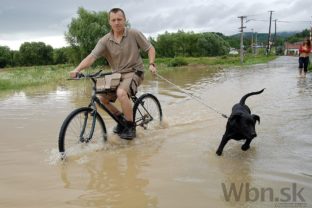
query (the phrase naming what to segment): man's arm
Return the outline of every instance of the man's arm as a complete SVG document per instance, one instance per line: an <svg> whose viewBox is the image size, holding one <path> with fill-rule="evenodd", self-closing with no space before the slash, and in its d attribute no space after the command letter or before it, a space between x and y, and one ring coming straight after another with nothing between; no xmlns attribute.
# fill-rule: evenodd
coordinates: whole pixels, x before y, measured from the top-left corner
<svg viewBox="0 0 312 208"><path fill-rule="evenodd" d="M81 62L74 70L70 72L70 77L74 78L77 76L77 72L78 73L86 68L90 67L96 60L96 59L93 55L89 54L86 58L84 58Z"/></svg>
<svg viewBox="0 0 312 208"><path fill-rule="evenodd" d="M148 51L149 65L149 70L154 74L156 74L157 71L155 63L155 58L156 52L154 47L152 45Z"/></svg>

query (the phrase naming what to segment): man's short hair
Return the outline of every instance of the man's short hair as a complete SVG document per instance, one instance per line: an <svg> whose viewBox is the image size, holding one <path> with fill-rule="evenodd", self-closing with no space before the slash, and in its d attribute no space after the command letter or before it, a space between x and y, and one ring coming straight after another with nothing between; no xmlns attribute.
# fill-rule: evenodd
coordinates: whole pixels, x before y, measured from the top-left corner
<svg viewBox="0 0 312 208"><path fill-rule="evenodd" d="M120 8L113 8L109 11L108 15L109 13L109 18L111 13L116 13L120 11L123 15L124 19L126 19L126 17L124 11Z"/></svg>

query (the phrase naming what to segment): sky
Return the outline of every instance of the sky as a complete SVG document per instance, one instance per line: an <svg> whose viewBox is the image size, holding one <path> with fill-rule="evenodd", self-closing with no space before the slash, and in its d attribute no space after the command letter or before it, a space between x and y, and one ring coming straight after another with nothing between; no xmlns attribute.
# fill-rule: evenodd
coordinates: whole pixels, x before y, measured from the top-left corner
<svg viewBox="0 0 312 208"><path fill-rule="evenodd" d="M108 11L112 8L117 7L121 8L125 11L127 19L130 23L132 28L136 28L142 32L148 37L156 37L166 31L171 32L177 32L178 30L198 32L219 32L225 35L230 35L238 33L241 24L239 16L247 16L244 20L245 31L250 32L267 33L269 29L270 10L272 12L272 20L277 20L276 23L277 32L288 31L301 31L305 29L309 29L312 25L312 0L196 0L84 0L0 0L0 46L7 46L12 50L18 50L21 44L25 42L44 42L50 45L54 48L58 48L69 45L65 42L64 33L68 30L68 26L73 18L77 17L78 8L81 7L89 11ZM274 32L275 25L273 21L271 31Z"/></svg>

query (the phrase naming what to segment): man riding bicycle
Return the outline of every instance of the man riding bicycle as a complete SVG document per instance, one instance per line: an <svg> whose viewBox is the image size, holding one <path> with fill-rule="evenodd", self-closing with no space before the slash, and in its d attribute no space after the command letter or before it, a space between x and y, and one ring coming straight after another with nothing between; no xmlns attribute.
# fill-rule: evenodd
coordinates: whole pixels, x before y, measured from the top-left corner
<svg viewBox="0 0 312 208"><path fill-rule="evenodd" d="M155 49L142 33L134 29L126 28L126 19L124 11L119 8L114 8L109 11L109 23L111 27L111 31L99 40L97 44L90 54L85 58L81 62L74 70L70 72L70 77L75 78L80 71L91 66L98 58L103 57L108 61L113 73L116 72L121 73L121 81L116 91L111 94L107 93L99 94L98 96L102 103L113 113L120 119L125 119L125 127L118 123L113 131L118 134L121 138L130 140L134 138L136 135L135 125L133 119L132 105L129 97L133 95L137 92L137 87L140 85L144 78L144 68L142 59L140 55L140 49L148 53L149 63L149 70L155 75L157 71L155 64ZM110 102L115 102L116 98L121 103L122 113Z"/></svg>

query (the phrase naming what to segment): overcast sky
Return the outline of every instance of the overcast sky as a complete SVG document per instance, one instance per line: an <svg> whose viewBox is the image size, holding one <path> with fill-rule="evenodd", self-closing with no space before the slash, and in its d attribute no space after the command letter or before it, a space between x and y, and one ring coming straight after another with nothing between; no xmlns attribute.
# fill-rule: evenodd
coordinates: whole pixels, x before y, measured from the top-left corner
<svg viewBox="0 0 312 208"><path fill-rule="evenodd" d="M253 29L254 31L259 33L268 32L269 26L269 11L274 10L272 20L277 19L277 31L300 31L311 27L312 19L312 0L197 0L86 0L0 0L0 45L4 45L8 46L13 50L18 50L20 45L25 42L40 41L50 45L54 48L58 48L67 45L64 37L67 27L73 18L76 17L78 8L82 7L90 11L108 11L115 6L124 9L128 20L133 28L139 29L147 36L157 37L157 35L166 32L175 32L179 30L199 32L220 32L226 35L230 35L238 33L240 25L240 20L237 16L247 16L247 22L244 20L245 31L249 32ZM272 24L272 32L274 32L274 24Z"/></svg>

